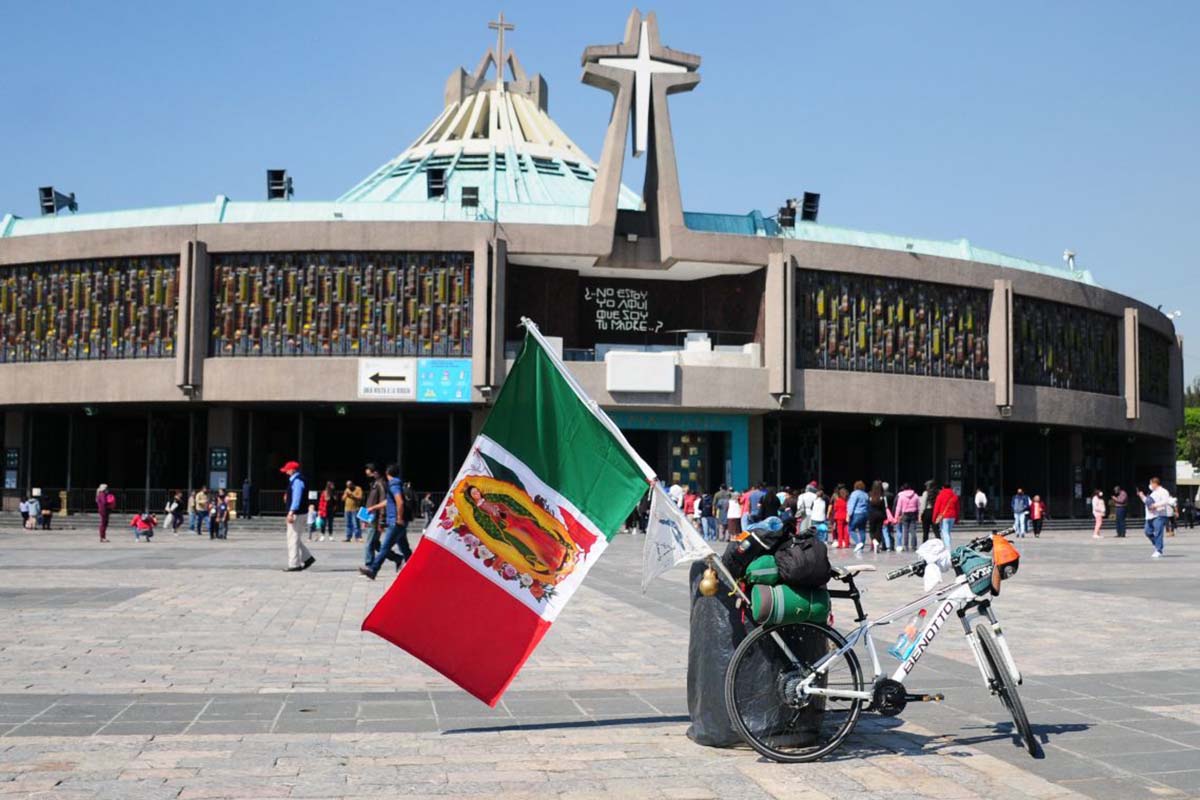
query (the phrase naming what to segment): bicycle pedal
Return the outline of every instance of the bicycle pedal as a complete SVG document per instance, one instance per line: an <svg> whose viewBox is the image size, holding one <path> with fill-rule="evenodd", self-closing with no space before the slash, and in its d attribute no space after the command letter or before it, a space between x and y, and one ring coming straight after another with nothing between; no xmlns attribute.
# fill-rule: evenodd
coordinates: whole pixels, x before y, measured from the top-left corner
<svg viewBox="0 0 1200 800"><path fill-rule="evenodd" d="M934 694L905 694L905 702L940 702L944 700L944 695L940 693Z"/></svg>

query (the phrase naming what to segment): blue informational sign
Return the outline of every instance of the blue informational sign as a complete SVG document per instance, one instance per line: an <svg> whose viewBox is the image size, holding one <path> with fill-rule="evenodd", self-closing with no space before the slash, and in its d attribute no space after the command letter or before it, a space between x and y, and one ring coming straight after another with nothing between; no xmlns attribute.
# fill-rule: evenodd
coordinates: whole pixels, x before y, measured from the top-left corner
<svg viewBox="0 0 1200 800"><path fill-rule="evenodd" d="M467 403L471 402L472 384L471 358L419 358L418 363L417 396L418 402L455 403Z"/></svg>

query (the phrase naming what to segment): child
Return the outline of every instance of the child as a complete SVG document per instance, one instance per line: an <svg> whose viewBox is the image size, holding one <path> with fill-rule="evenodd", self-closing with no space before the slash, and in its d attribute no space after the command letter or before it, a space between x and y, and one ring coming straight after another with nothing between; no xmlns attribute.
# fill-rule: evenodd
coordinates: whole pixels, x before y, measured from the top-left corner
<svg viewBox="0 0 1200 800"><path fill-rule="evenodd" d="M228 532L228 518L229 511L227 493L223 490L219 492L218 497L213 509L213 526L215 529L215 538L220 539L226 539Z"/></svg>
<svg viewBox="0 0 1200 800"><path fill-rule="evenodd" d="M307 517L308 533L308 540L312 541L317 530L317 524L318 518L315 505L310 503L308 507Z"/></svg>
<svg viewBox="0 0 1200 800"><path fill-rule="evenodd" d="M1040 535L1046 515L1046 507L1039 495L1035 495L1030 506L1030 511L1035 538L1040 538Z"/></svg>
<svg viewBox="0 0 1200 800"><path fill-rule="evenodd" d="M147 542L151 541L157 521L156 517L152 514L148 513L142 513L133 517L131 524L135 531L135 541L142 541L143 535Z"/></svg>

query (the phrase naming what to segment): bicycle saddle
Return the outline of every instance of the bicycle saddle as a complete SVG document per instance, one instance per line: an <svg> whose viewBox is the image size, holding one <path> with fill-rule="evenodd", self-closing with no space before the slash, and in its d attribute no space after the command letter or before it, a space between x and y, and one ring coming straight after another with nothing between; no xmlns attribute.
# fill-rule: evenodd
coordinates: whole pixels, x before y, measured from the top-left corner
<svg viewBox="0 0 1200 800"><path fill-rule="evenodd" d="M833 567L833 576L838 579L844 581L861 572L871 572L876 571L876 566L869 564L850 564L843 567Z"/></svg>

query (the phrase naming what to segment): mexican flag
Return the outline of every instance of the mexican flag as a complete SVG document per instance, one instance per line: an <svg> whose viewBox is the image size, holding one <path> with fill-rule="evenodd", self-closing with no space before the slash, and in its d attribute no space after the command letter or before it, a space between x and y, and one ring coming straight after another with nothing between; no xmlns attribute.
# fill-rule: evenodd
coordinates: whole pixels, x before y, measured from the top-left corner
<svg viewBox="0 0 1200 800"><path fill-rule="evenodd" d="M586 394L555 355L532 322L525 320L525 342L482 430L411 559L362 626L412 654L490 706L494 706L655 477L613 423Z"/></svg>

